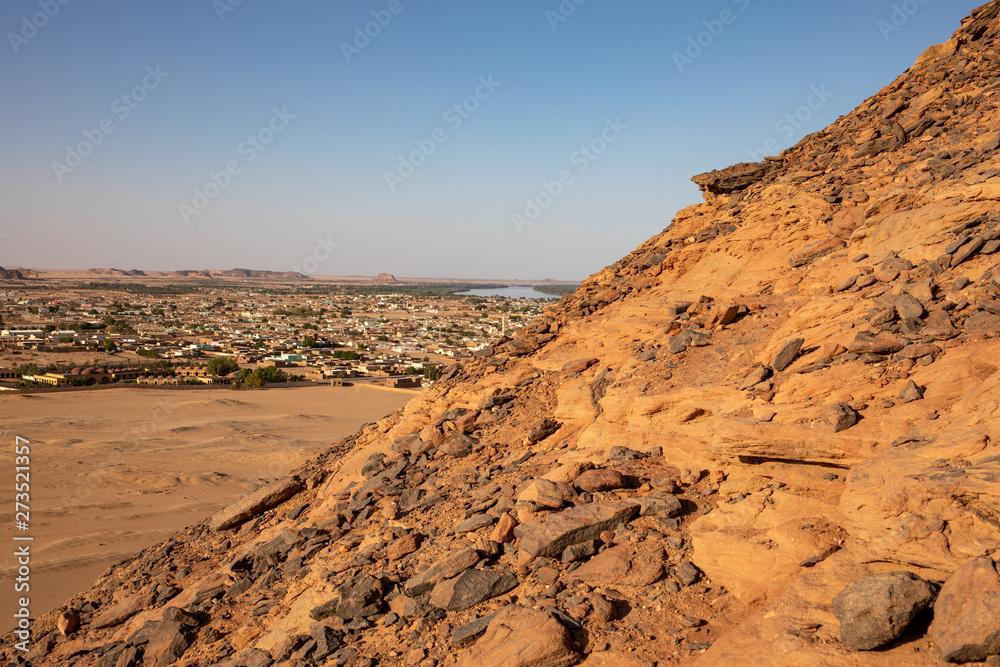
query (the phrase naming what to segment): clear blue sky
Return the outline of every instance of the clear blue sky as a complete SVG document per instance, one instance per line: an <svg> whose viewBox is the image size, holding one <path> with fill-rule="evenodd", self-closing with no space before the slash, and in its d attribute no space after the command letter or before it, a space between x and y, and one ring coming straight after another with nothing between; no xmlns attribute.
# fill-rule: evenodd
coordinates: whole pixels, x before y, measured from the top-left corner
<svg viewBox="0 0 1000 667"><path fill-rule="evenodd" d="M187 269L238 267L332 274L579 280L602 268L667 226L677 210L700 199L691 175L751 159L772 138L779 151L833 121L900 75L927 46L947 40L979 0L846 0L836 3L748 0L692 2L581 0L362 0L352 2L213 0L6 0L0 7L0 128L0 265L7 267ZM826 91L813 110L800 110L814 90ZM805 122L793 127L781 119L798 111Z"/></svg>

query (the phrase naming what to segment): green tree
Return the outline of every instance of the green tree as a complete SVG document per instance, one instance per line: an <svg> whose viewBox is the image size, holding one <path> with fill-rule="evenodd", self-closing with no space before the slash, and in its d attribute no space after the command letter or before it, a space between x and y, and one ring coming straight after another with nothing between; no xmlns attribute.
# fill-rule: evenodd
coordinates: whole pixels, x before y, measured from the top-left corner
<svg viewBox="0 0 1000 667"><path fill-rule="evenodd" d="M211 375L224 376L239 370L239 366L233 357L217 357L210 360L206 366L206 371Z"/></svg>
<svg viewBox="0 0 1000 667"><path fill-rule="evenodd" d="M315 337L308 336L303 339L302 346L305 348L311 348L315 347L316 343Z"/></svg>
<svg viewBox="0 0 1000 667"><path fill-rule="evenodd" d="M103 345L103 349L107 352L114 352L117 350L117 346L114 341L106 338Z"/></svg>

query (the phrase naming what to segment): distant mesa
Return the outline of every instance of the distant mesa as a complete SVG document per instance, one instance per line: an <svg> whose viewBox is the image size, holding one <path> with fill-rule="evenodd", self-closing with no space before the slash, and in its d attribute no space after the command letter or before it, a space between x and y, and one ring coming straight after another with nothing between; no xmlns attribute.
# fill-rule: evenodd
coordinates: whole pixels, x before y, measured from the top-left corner
<svg viewBox="0 0 1000 667"><path fill-rule="evenodd" d="M385 273L379 273L375 278L375 282L380 283L398 283L398 281L393 274Z"/></svg>
<svg viewBox="0 0 1000 667"><path fill-rule="evenodd" d="M231 270L186 270L154 272L155 276L198 278L239 278L262 279L303 279L308 278L304 274L292 271L281 272L277 271L255 270L240 268L235 268ZM123 270L111 268L109 269L89 269L86 273L90 275L110 277L148 277L147 273L138 269Z"/></svg>
<svg viewBox="0 0 1000 667"><path fill-rule="evenodd" d="M5 280L26 280L26 277L21 271L13 269L5 269L2 267L0 267L0 279Z"/></svg>
<svg viewBox="0 0 1000 667"><path fill-rule="evenodd" d="M106 269L90 269L85 272L90 275L109 276L132 277L146 277L146 274L142 271L137 269L129 270L122 270L114 268L108 268Z"/></svg>

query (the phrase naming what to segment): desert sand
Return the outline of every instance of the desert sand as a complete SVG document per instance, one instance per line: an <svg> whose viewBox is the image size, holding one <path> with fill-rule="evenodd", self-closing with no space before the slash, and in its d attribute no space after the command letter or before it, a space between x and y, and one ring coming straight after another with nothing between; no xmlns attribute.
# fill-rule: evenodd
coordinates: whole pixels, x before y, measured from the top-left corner
<svg viewBox="0 0 1000 667"><path fill-rule="evenodd" d="M1 490L3 537L8 546L15 532L13 510L13 448L16 435L31 441L31 520L28 535L34 536L31 565L31 610L36 617L93 584L94 580L111 565L186 526L196 523L265 481L284 474L330 444L403 406L416 392L357 386L349 388L314 387L235 392L227 390L122 390L30 395L0 395L0 435L3 439L8 483ZM13 592L5 589L0 597L0 615L4 631L12 624ZM12 549L5 548L0 559L0 581L13 582L15 564Z"/></svg>

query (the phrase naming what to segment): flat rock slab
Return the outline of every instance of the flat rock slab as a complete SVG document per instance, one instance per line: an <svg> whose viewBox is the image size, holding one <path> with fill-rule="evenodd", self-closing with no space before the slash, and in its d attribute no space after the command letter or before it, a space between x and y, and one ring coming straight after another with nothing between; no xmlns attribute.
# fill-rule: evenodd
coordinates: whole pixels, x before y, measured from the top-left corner
<svg viewBox="0 0 1000 667"><path fill-rule="evenodd" d="M123 622L140 611L145 609L153 603L153 590L143 590L98 613L90 623L90 627L97 629L115 626Z"/></svg>
<svg viewBox="0 0 1000 667"><path fill-rule="evenodd" d="M457 611L470 607L508 592L516 587L519 582L513 574L504 571L480 570L470 569L454 578L438 582L431 593L429 600L431 605L451 611Z"/></svg>
<svg viewBox="0 0 1000 667"><path fill-rule="evenodd" d="M588 540L597 538L601 532L612 530L628 522L640 512L639 503L625 501L609 503L594 503L573 507L558 513L549 514L516 527L513 533L521 540L520 548L537 557L541 556L559 558L567 547Z"/></svg>
<svg viewBox="0 0 1000 667"><path fill-rule="evenodd" d="M581 580L593 585L611 585L644 586L650 585L661 579L664 573L665 554L662 548L639 552L632 545L624 544L606 550L593 558L570 574L570 580Z"/></svg>
<svg viewBox="0 0 1000 667"><path fill-rule="evenodd" d="M1000 653L1000 580L992 560L988 558L976 558L959 567L943 585L934 608L934 618L929 631L937 652L945 661L960 662L981 661L992 655Z"/></svg>
<svg viewBox="0 0 1000 667"><path fill-rule="evenodd" d="M482 637L468 650L459 656L456 667L569 667L578 663L581 657L574 645L568 631L552 614L517 605L511 605L499 611L491 621Z"/></svg>
<svg viewBox="0 0 1000 667"><path fill-rule="evenodd" d="M936 595L936 587L910 572L890 572L867 577L852 582L832 600L832 611L841 623L841 641L845 648L855 651L871 650L898 638L916 615L931 605Z"/></svg>
<svg viewBox="0 0 1000 667"><path fill-rule="evenodd" d="M477 564L480 558L476 549L470 547L451 552L426 570L407 581L406 586L407 593L411 595L420 595L429 591L440 581L454 577Z"/></svg>
<svg viewBox="0 0 1000 667"><path fill-rule="evenodd" d="M294 477L290 477L272 482L254 491L235 503L218 511L210 518L209 525L210 529L216 531L234 527L283 502L297 493L302 487L301 481Z"/></svg>

